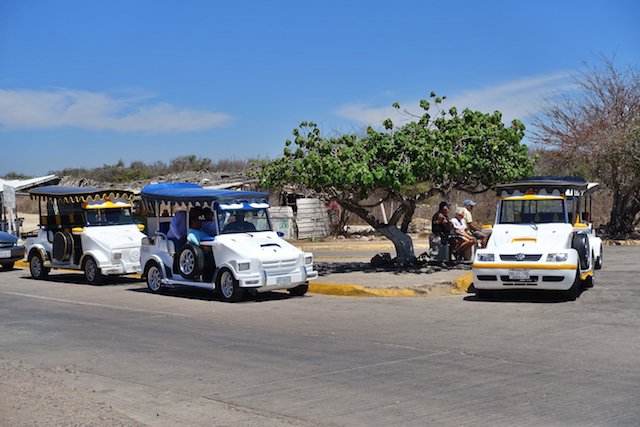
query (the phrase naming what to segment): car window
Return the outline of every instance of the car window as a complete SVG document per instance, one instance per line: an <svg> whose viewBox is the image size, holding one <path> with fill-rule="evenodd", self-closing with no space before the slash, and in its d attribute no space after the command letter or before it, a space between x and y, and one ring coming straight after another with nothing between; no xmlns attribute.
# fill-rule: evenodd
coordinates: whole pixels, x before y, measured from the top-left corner
<svg viewBox="0 0 640 427"><path fill-rule="evenodd" d="M271 231L271 226L269 222L266 209L253 209L251 210L230 210L218 211L217 215L218 219L218 229L221 230L221 234L252 232Z"/></svg>
<svg viewBox="0 0 640 427"><path fill-rule="evenodd" d="M110 208L106 209L85 209L86 225L91 226L118 225L134 224L134 223L130 208Z"/></svg>
<svg viewBox="0 0 640 427"><path fill-rule="evenodd" d="M565 207L563 199L536 200L526 199L517 199L515 200L503 200L501 203L500 218L499 223L504 224L529 224L533 222L537 224L544 223L566 223Z"/></svg>

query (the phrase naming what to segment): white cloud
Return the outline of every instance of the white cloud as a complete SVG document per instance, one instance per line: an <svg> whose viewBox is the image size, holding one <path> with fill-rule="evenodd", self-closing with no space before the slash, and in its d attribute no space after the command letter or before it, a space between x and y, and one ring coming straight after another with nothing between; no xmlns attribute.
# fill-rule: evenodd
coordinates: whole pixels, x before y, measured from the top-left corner
<svg viewBox="0 0 640 427"><path fill-rule="evenodd" d="M526 78L509 82L499 85L465 91L447 98L440 108L448 108L448 106L455 106L460 110L467 108L488 113L498 110L503 113L503 121L507 123L516 118L523 119L530 117L538 111L543 104L545 97L555 93L567 91L574 87L570 80L570 73L560 72L548 75ZM378 125L387 118L391 118L395 124L414 119L390 106L378 107L365 103L354 103L341 106L335 111L339 116L367 124ZM414 114L421 114L418 100L412 100L400 103L401 107Z"/></svg>
<svg viewBox="0 0 640 427"><path fill-rule="evenodd" d="M135 96L117 98L104 93L80 91L67 89L56 89L45 91L21 90L0 90L0 130L48 129L66 127L94 130L106 130L126 132L173 133L196 131L218 127L226 124L234 118L224 113L181 109L168 103L154 102L147 97Z"/></svg>

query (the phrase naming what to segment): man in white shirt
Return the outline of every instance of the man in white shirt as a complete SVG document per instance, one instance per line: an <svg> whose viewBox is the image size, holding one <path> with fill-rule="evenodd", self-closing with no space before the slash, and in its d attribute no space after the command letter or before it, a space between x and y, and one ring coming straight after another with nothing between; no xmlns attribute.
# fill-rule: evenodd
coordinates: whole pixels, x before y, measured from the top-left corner
<svg viewBox="0 0 640 427"><path fill-rule="evenodd" d="M472 200L467 199L463 203L464 207L463 212L463 217L465 221L470 234L475 238L481 241L481 247L486 247L487 237L481 230L479 226L473 222L472 212L474 207L477 203Z"/></svg>
<svg viewBox="0 0 640 427"><path fill-rule="evenodd" d="M453 227L451 232L457 239L457 243L454 252L458 257L463 256L467 249L476 243L476 239L472 235L467 232L467 225L462 212L466 210L460 207L456 211L455 217L450 220Z"/></svg>

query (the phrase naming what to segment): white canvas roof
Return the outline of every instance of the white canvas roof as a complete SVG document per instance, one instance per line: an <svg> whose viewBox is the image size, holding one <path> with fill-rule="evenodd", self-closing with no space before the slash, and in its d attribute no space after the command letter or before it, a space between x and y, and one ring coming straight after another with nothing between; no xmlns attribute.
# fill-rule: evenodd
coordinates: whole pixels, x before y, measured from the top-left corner
<svg viewBox="0 0 640 427"><path fill-rule="evenodd" d="M0 179L0 193L3 193L3 185L14 187L16 191L18 191L45 184L49 183L53 181L59 180L59 177L55 175L48 175L46 176L27 179L15 180L8 180Z"/></svg>

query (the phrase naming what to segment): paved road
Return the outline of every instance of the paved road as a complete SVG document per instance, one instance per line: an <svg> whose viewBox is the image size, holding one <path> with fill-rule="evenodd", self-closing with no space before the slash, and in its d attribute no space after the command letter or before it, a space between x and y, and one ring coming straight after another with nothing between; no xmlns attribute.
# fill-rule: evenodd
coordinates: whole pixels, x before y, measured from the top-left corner
<svg viewBox="0 0 640 427"><path fill-rule="evenodd" d="M418 425L637 425L640 418L640 277L638 273L639 247L607 247L605 265L594 288L584 292L576 302L565 302L537 294L512 294L499 301L478 301L472 296L421 298L347 298L312 295L298 299L275 293L248 303L227 304L213 300L205 292L182 292L163 296L148 294L140 282L127 281L100 287L82 284L77 275L56 275L54 283L30 280L26 270L0 273L0 358L20 360L32 367L51 369L68 385L147 425Z"/></svg>

